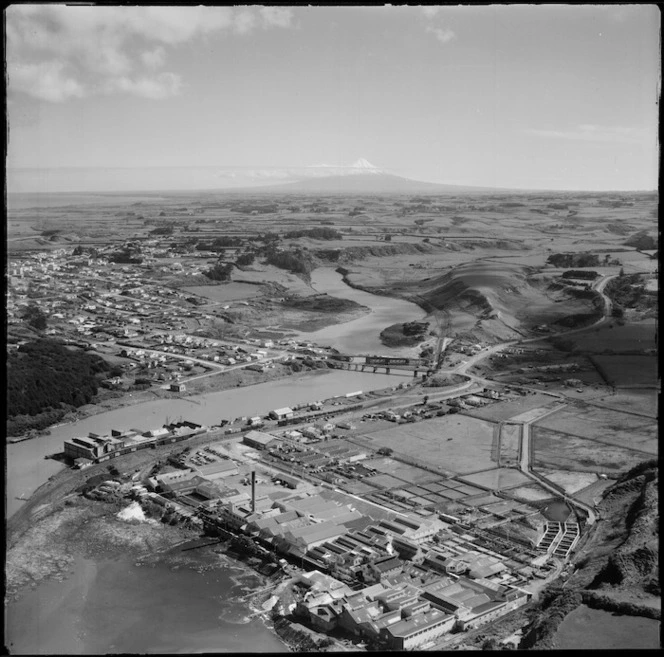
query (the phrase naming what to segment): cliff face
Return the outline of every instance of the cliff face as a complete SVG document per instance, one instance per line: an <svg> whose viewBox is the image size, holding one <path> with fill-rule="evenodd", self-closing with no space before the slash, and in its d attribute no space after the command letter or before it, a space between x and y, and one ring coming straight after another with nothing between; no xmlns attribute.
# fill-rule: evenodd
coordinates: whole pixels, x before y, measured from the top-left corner
<svg viewBox="0 0 664 657"><path fill-rule="evenodd" d="M647 467L630 478L628 472L609 492L604 503L610 508L623 509L626 536L624 542L610 554L605 566L598 574L589 588L594 589L618 588L639 589L659 595L658 562L659 549L658 478L658 469L655 461L652 466Z"/></svg>
<svg viewBox="0 0 664 657"><path fill-rule="evenodd" d="M616 482L609 490L600 505L602 519L590 543L591 547L576 562L577 571L567 580L564 590L560 585L554 585L542 594L540 605L525 631L519 649L551 649L557 628L567 615L583 602L592 607L624 614L661 618L661 608L658 557L659 553L658 510L658 465L656 459L638 465Z"/></svg>

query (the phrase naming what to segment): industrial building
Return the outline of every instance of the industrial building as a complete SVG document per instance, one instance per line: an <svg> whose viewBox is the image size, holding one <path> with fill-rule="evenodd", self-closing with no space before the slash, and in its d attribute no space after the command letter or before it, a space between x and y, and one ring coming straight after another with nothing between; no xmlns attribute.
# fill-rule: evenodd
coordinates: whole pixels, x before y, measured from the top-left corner
<svg viewBox="0 0 664 657"><path fill-rule="evenodd" d="M243 442L249 446L259 450L264 450L276 442L275 436L262 432L253 430L244 435Z"/></svg>

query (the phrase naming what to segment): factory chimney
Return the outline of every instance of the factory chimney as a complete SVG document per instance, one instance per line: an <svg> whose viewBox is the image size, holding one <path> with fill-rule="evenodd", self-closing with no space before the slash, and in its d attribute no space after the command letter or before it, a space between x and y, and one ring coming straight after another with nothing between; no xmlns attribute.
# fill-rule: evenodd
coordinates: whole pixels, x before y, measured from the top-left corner
<svg viewBox="0 0 664 657"><path fill-rule="evenodd" d="M252 514L255 513L255 481L256 477L255 474L255 470L251 470L251 510Z"/></svg>

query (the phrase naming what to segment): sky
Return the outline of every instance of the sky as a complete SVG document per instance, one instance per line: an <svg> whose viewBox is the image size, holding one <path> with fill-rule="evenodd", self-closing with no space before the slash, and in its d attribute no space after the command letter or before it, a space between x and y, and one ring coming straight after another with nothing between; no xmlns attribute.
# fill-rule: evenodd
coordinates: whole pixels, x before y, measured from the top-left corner
<svg viewBox="0 0 664 657"><path fill-rule="evenodd" d="M317 165L348 166L362 157L381 170L421 181L518 189L585 190L653 190L658 182L658 106L660 91L660 14L656 5L521 5L393 7L202 7L12 5L5 10L8 137L6 159L8 192L49 192L205 189L288 180L329 170Z"/></svg>

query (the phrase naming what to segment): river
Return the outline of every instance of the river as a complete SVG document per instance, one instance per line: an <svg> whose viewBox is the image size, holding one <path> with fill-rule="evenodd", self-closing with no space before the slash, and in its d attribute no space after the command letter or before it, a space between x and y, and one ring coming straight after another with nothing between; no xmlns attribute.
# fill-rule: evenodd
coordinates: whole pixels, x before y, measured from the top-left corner
<svg viewBox="0 0 664 657"><path fill-rule="evenodd" d="M263 584L261 576L221 555L206 548L187 552L186 563L176 557L158 557L141 566L130 558L96 561L78 558L72 573L67 580L45 582L6 606L6 630L5 643L11 654L108 654L256 652L285 652L285 644L259 619L249 617L253 612L246 597Z"/></svg>
<svg viewBox="0 0 664 657"><path fill-rule="evenodd" d="M64 468L61 463L43 457L63 451L63 441L71 437L86 436L91 432L106 434L113 429L124 430L135 428L143 431L161 426L167 421L187 420L206 425L219 424L222 419L233 419L239 416L265 414L273 409L325 399L351 392L376 390L398 385L408 380L403 376L334 370L318 374L307 374L255 385L180 399L161 399L98 414L73 423L53 428L49 436L7 445L7 516L12 515L23 503L18 497L27 498L52 475Z"/></svg>
<svg viewBox="0 0 664 657"><path fill-rule="evenodd" d="M426 315L423 309L411 302L394 298L376 295L350 287L343 281L343 277L334 268L322 267L314 270L311 274L311 285L317 292L340 298L348 299L370 308L370 313L349 322L329 326L313 332L300 332L300 336L319 344L332 346L343 353L371 355L408 356L416 357L419 352L418 347L404 347L394 348L383 345L379 338L380 331L393 324L414 321L422 321Z"/></svg>

